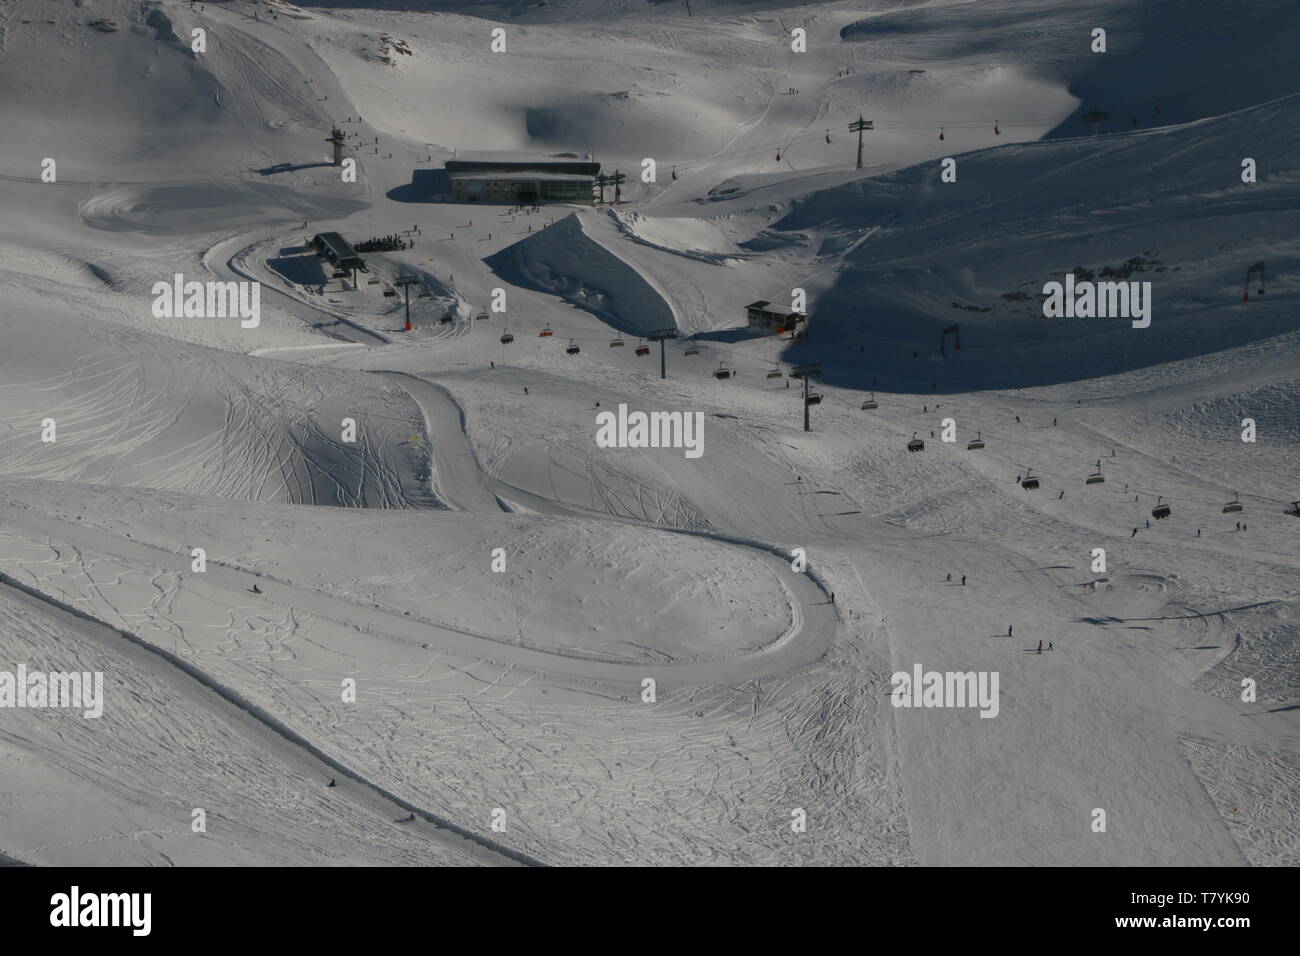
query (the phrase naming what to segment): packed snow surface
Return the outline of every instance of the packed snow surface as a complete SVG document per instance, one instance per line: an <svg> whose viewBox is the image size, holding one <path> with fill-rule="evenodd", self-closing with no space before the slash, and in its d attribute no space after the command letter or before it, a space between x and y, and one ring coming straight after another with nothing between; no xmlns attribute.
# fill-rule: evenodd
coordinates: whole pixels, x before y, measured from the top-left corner
<svg viewBox="0 0 1300 956"><path fill-rule="evenodd" d="M0 675L25 670L103 673L104 711L0 706L0 858L44 865L818 864L1296 865L1300 601L1300 385L1300 7L1284 0L794 2L557 0L548 3L7 0L0 11L0 621ZM518 206L452 201L444 162L486 151L586 155L624 176L616 203ZM1046 284L1078 279L1149 284L1150 325L1121 317L1044 317ZM997 707L894 707L895 671L997 675ZM177 277L200 283L261 283L258 320L169 313L154 288ZM611 448L596 437L608 413L698 422L699 456L670 441ZM369 271L340 277L307 247L324 230L401 247L365 254ZM810 318L806 340L749 330L744 306L801 295ZM325 140L337 124L357 177L341 177ZM816 364L809 431L796 367Z"/></svg>

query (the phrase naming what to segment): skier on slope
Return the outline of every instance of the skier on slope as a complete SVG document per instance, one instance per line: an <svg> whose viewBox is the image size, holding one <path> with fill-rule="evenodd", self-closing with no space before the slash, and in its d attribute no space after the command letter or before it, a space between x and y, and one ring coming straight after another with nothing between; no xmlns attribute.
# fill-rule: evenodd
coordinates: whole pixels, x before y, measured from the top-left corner
<svg viewBox="0 0 1300 956"><path fill-rule="evenodd" d="M1043 651L1043 643L1040 638L1038 643L1037 652L1040 655Z"/></svg>
<svg viewBox="0 0 1300 956"><path fill-rule="evenodd" d="M1013 626L1009 624L1008 629L1008 637L1012 636L1013 632Z"/></svg>
<svg viewBox="0 0 1300 956"><path fill-rule="evenodd" d="M263 593L258 584L254 583L254 584L250 590L252 593L259 594Z"/></svg>

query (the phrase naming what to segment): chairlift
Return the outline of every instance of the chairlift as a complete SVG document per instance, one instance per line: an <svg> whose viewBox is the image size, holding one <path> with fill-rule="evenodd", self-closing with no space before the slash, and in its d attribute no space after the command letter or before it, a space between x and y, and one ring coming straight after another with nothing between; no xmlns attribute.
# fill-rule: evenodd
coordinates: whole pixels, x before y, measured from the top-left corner
<svg viewBox="0 0 1300 956"><path fill-rule="evenodd" d="M1290 509L1284 509L1284 513L1296 517L1300 518L1300 501L1293 501Z"/></svg>
<svg viewBox="0 0 1300 956"><path fill-rule="evenodd" d="M1162 503L1162 497L1158 496L1157 506L1152 511L1152 517L1158 519L1162 519L1170 516L1171 512L1171 507Z"/></svg>
<svg viewBox="0 0 1300 956"><path fill-rule="evenodd" d="M878 408L878 403L874 398L874 391L870 398L862 403L861 408L863 410L873 410Z"/></svg>
<svg viewBox="0 0 1300 956"><path fill-rule="evenodd" d="M977 431L977 438L968 442L967 450L979 450L985 448L985 444L982 438L982 433Z"/></svg>
<svg viewBox="0 0 1300 956"><path fill-rule="evenodd" d="M509 344L514 341L514 335L508 331L504 331L500 337L500 342L503 344Z"/></svg>
<svg viewBox="0 0 1300 956"><path fill-rule="evenodd" d="M779 378L783 377L783 373L779 370L779 364L765 374L767 379Z"/></svg>
<svg viewBox="0 0 1300 956"><path fill-rule="evenodd" d="M807 404L812 405L818 405L822 402L823 396L821 393L810 393L807 398Z"/></svg>
<svg viewBox="0 0 1300 956"><path fill-rule="evenodd" d="M724 364L720 361L718 369L714 370L713 375L717 380L728 379L734 374L731 369L726 368Z"/></svg>
<svg viewBox="0 0 1300 956"><path fill-rule="evenodd" d="M919 439L917 436L918 432L914 432L913 437L909 442L907 446L907 451L910 453L923 451L925 447L923 440Z"/></svg>
<svg viewBox="0 0 1300 956"><path fill-rule="evenodd" d="M1038 488L1040 484L1039 479L1031 474L1032 469L1027 469L1025 474L1020 483L1022 488L1026 490L1034 490Z"/></svg>
<svg viewBox="0 0 1300 956"><path fill-rule="evenodd" d="M432 293L426 290L422 290L417 294L417 298L432 298Z"/></svg>
<svg viewBox="0 0 1300 956"><path fill-rule="evenodd" d="M940 132L939 136L939 140L942 141L945 139L944 133L944 129L942 126Z"/></svg>
<svg viewBox="0 0 1300 956"><path fill-rule="evenodd" d="M379 284L380 280L376 277L372 277L367 280L367 285L372 285Z"/></svg>
<svg viewBox="0 0 1300 956"><path fill-rule="evenodd" d="M699 351L698 346L692 345L687 347L684 354L688 356L698 355Z"/></svg>
<svg viewBox="0 0 1300 956"><path fill-rule="evenodd" d="M650 354L650 347L644 344L644 339L641 344L637 346L634 353L638 356L645 356Z"/></svg>
<svg viewBox="0 0 1300 956"><path fill-rule="evenodd" d="M1105 479L1104 475L1101 472L1101 466L1100 459L1098 459L1095 472L1090 474L1086 478L1086 484L1095 484L1104 483Z"/></svg>
<svg viewBox="0 0 1300 956"><path fill-rule="evenodd" d="M1000 135L1000 130L998 126L998 121L995 121L994 130L995 135Z"/></svg>
<svg viewBox="0 0 1300 956"><path fill-rule="evenodd" d="M489 313L485 312L480 312L475 316L476 320L485 320L489 319Z"/></svg>
<svg viewBox="0 0 1300 956"><path fill-rule="evenodd" d="M396 290L391 288L388 288L383 291L383 297L397 297L398 294Z"/></svg>
<svg viewBox="0 0 1300 956"><path fill-rule="evenodd" d="M578 354L581 348L577 345L575 340L571 338L570 343L566 348L566 353L570 355Z"/></svg>
<svg viewBox="0 0 1300 956"><path fill-rule="evenodd" d="M625 343L620 333L618 333L615 339L610 341L609 346L612 347L623 347Z"/></svg>
<svg viewBox="0 0 1300 956"><path fill-rule="evenodd" d="M543 330L539 331L539 337L546 337L553 336L553 332L550 327L549 323L547 323Z"/></svg>
<svg viewBox="0 0 1300 956"><path fill-rule="evenodd" d="M1222 509L1222 513L1235 513L1243 511L1243 506L1240 502L1238 493L1234 492L1234 501L1225 504Z"/></svg>

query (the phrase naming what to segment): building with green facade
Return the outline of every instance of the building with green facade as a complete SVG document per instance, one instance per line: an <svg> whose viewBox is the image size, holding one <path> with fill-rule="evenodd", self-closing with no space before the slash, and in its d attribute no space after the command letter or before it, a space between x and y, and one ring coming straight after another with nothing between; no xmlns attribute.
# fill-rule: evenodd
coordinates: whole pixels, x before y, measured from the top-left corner
<svg viewBox="0 0 1300 956"><path fill-rule="evenodd" d="M461 201L518 204L535 204L544 202L593 203L595 180L600 171L600 164L591 160L590 155L569 152L546 155L509 152L481 152L462 154L444 164L450 179L453 197Z"/></svg>

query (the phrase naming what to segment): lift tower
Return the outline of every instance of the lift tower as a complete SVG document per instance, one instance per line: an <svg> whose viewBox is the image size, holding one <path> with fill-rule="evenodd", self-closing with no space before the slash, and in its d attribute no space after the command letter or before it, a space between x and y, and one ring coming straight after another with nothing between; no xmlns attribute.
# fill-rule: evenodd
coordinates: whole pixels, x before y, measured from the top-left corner
<svg viewBox="0 0 1300 956"><path fill-rule="evenodd" d="M344 134L335 125L326 141L333 145L333 166L340 166L343 158Z"/></svg>
<svg viewBox="0 0 1300 956"><path fill-rule="evenodd" d="M413 331L413 327L410 317L409 306L410 286L420 281L417 276L404 275L395 279L395 284L403 288L405 295L405 322L404 331L408 332Z"/></svg>
<svg viewBox="0 0 1300 956"><path fill-rule="evenodd" d="M809 380L811 376L822 374L820 366L816 363L797 366L789 373L790 377L801 379L803 384L804 431L810 431L810 424L809 407L811 403L809 393Z"/></svg>
<svg viewBox="0 0 1300 956"><path fill-rule="evenodd" d="M666 379L665 341L668 339L675 339L679 336L676 330L671 328L652 331L645 336L646 340L659 342L660 346L661 364L661 379Z"/></svg>
<svg viewBox="0 0 1300 956"><path fill-rule="evenodd" d="M858 121L851 123L849 129L858 133L857 154L856 169L863 169L863 149L862 130L874 130L874 125L873 121L865 121L860 114Z"/></svg>

